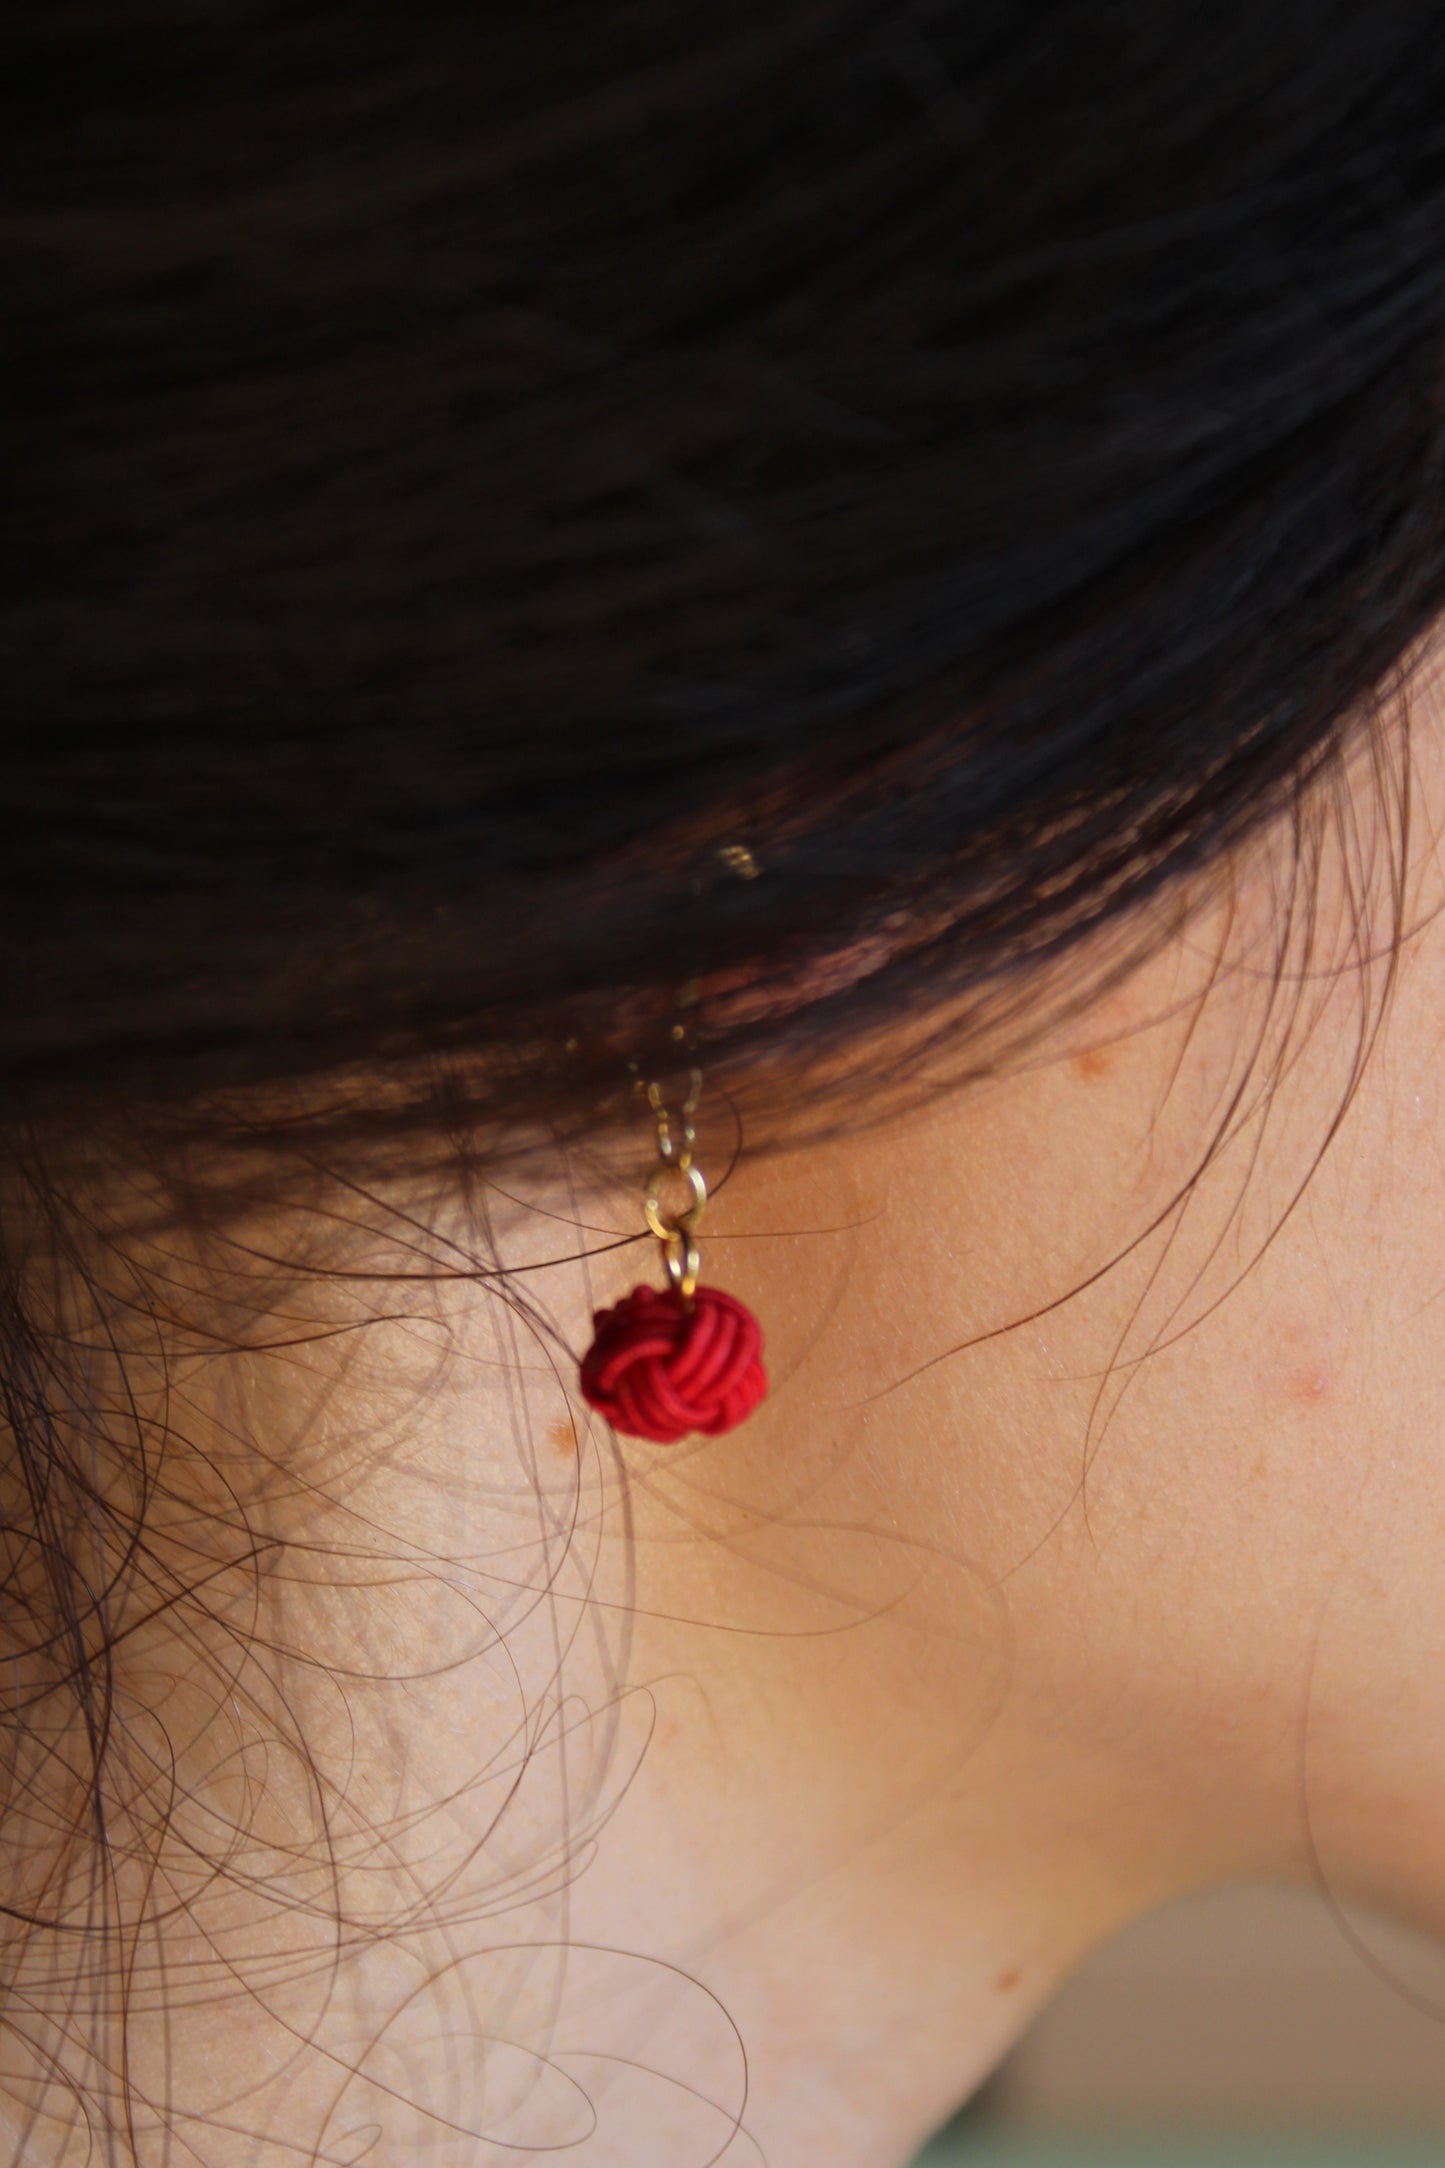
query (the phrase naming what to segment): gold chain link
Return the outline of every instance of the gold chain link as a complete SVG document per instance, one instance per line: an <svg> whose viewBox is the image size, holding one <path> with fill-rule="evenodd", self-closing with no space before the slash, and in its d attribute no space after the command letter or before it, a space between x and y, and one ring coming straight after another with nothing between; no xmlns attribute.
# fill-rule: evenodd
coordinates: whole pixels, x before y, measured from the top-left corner
<svg viewBox="0 0 1445 2168"><path fill-rule="evenodd" d="M644 1192L644 1212L648 1229L661 1243L669 1280L689 1305L693 1299L699 1272L699 1254L696 1236L707 1202L707 1184L693 1157L696 1136L693 1120L702 1094L701 1070L692 1068L688 1093L680 1108L673 1110L668 1106L662 1085L654 1081L647 1086L647 1098L656 1123L657 1158ZM684 1209L669 1212L663 1207L663 1184L681 1177L690 1198Z"/></svg>

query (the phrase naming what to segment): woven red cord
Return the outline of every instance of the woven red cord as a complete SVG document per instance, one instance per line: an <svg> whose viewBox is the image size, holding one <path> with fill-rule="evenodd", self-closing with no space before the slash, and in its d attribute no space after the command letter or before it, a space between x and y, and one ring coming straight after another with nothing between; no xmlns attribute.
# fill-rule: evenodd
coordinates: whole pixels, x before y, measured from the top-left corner
<svg viewBox="0 0 1445 2168"><path fill-rule="evenodd" d="M697 1288L690 1307L676 1289L658 1290L645 1284L594 1317L595 1339L581 1365L582 1394L620 1432L668 1444L695 1432L718 1434L733 1427L751 1413L768 1391L760 1327L751 1310L737 1298L712 1287Z"/></svg>

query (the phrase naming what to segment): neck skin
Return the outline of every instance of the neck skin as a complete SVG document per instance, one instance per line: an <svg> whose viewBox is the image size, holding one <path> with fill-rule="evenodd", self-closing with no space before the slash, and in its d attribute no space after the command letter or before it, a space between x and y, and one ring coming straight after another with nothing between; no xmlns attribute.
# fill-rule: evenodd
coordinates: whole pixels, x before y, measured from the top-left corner
<svg viewBox="0 0 1445 2168"><path fill-rule="evenodd" d="M1082 1954L1157 1901L1238 1876L1309 1877L1445 1927L1445 1134L1437 1039L1445 1015L1445 926L1434 845L1445 811L1442 705L1429 685L1416 698L1407 934L1388 1003L1383 966L1360 963L1354 884L1378 944L1386 826L1362 768L1320 802L1318 899L1310 975L1276 971L1283 852L1274 844L1119 989L991 1083L947 1095L926 1113L849 1139L748 1163L710 1210L704 1272L751 1302L766 1324L774 1392L734 1436L665 1450L572 1429L584 1414L547 1333L580 1346L593 1303L652 1270L646 1250L566 1264L577 1218L627 1229L627 1198L578 1210L573 1193L531 1205L497 1233L512 1260L557 1257L527 1275L519 1318L466 1268L478 1253L454 1202L371 1212L361 1267L425 1255L458 1275L441 1283L311 1283L274 1312L344 1324L386 1306L392 1320L299 1347L206 1358L172 1376L233 1577L129 1634L118 1681L134 1764L175 1757L187 1802L120 1880L138 1951L129 2042L132 2086L169 2112L206 2162L513 2158L518 2144L573 2142L577 2168L900 2165L997 2060ZM57 2090L27 2160L81 2158ZM1364 1022L1385 1018L1344 1116ZM145 2107L136 2149L160 2159L159 2108ZM262 1563L239 1565L237 1499ZM183 1512L165 1538L205 1548Z"/></svg>

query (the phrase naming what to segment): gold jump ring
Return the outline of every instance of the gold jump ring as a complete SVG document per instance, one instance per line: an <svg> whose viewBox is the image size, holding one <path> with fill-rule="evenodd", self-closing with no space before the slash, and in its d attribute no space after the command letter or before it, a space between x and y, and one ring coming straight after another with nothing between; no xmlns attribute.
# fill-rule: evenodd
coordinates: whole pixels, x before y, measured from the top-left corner
<svg viewBox="0 0 1445 2168"><path fill-rule="evenodd" d="M664 1244L679 1234L692 1238L700 1224L707 1199L707 1186L702 1170L695 1163L682 1167L675 1161L659 1160L653 1170L644 1198L644 1211L649 1230ZM664 1219L660 1192L663 1181L670 1177L681 1177L691 1190L692 1201L685 1211L670 1219Z"/></svg>

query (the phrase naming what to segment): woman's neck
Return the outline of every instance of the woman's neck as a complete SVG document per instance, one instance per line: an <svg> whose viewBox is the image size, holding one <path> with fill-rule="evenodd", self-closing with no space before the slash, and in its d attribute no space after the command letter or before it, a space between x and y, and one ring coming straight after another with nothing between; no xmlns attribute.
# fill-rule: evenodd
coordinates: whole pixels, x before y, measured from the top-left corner
<svg viewBox="0 0 1445 2168"><path fill-rule="evenodd" d="M1360 772L1322 835L1309 973L1280 908L1277 849L1034 1059L889 1129L743 1164L710 1213L704 1268L748 1298L767 1325L773 1398L725 1439L621 1449L586 1421L562 1354L649 1261L607 1246L634 1200L596 1199L579 1239L567 1190L502 1222L445 1200L349 1201L343 1275L300 1273L245 1336L171 1351L138 1402L156 1436L149 1534L118 1589L108 1879L37 1885L41 1851L12 1818L8 1885L67 1917L12 1957L33 2059L79 2073L79 2033L53 1989L76 1926L109 1918L128 2025L94 1992L112 2094L124 2049L151 2159L168 2124L213 2168L282 2157L511 2159L518 2144L575 2144L574 2161L899 2164L993 2064L1060 1978L1096 1942L1171 1893L1244 1875L1314 1875L1445 1923L1445 1687L1440 1678L1444 1356L1433 1307L1445 1282L1445 1116L1437 1081L1445 960L1428 840L1444 801L1435 710L1418 719L1411 923L1394 992L1354 950L1363 837L1385 833ZM170 1333L203 1276L168 1252ZM80 2159L50 2120L31 2142L36 2161ZM298 1222L234 1253L299 1252ZM540 1260L502 1298L491 1268Z"/></svg>

